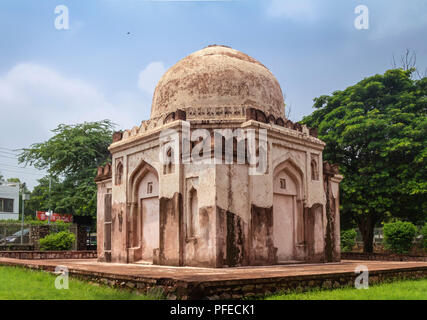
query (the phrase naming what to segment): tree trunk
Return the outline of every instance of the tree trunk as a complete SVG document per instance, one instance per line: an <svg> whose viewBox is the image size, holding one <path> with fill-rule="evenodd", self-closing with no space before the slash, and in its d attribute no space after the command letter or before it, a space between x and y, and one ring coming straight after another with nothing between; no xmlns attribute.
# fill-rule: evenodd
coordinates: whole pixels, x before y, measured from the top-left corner
<svg viewBox="0 0 427 320"><path fill-rule="evenodd" d="M373 245L374 233L375 221L371 214L366 216L367 217L362 217L358 223L359 227L360 232L361 231L363 242L363 252L366 253L373 253Z"/></svg>

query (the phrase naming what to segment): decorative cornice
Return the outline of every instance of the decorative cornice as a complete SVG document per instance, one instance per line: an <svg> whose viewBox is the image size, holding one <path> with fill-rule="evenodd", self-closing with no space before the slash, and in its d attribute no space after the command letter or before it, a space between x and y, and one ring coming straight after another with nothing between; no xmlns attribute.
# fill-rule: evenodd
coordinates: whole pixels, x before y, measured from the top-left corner
<svg viewBox="0 0 427 320"><path fill-rule="evenodd" d="M339 175L339 168L338 164L330 164L329 162L325 161L323 163L323 174L326 175L333 177L331 176Z"/></svg>
<svg viewBox="0 0 427 320"><path fill-rule="evenodd" d="M136 126L129 130L115 132L113 135L113 144L154 130L167 124L178 120L189 121L223 121L238 120L243 122L253 120L261 123L270 124L301 132L313 137L317 138L317 129L309 128L297 122L295 123L288 119L281 117L274 116L273 114L266 115L263 111L255 108L244 106L226 106L222 107L201 107L197 108L189 107L184 110L177 110L166 115L144 121L142 121L140 127Z"/></svg>
<svg viewBox="0 0 427 320"><path fill-rule="evenodd" d="M95 178L95 182L98 182L113 178L112 177L112 170L111 165L112 164L108 163L104 166L99 166L97 172L97 174Z"/></svg>

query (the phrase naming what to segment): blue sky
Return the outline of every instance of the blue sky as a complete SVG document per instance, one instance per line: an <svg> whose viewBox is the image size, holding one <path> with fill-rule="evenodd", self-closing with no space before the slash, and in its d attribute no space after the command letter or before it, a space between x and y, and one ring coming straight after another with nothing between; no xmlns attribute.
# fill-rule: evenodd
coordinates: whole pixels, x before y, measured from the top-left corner
<svg viewBox="0 0 427 320"><path fill-rule="evenodd" d="M28 0L1 0L0 5L0 151L0 172L7 177L17 176L34 186L41 173L32 168L19 169L12 150L50 138L50 131L60 123L72 123L109 118L118 124L118 128L125 129L139 124L141 120L149 118L152 92L162 73L183 57L210 44L226 44L259 60L270 69L279 81L291 111L290 119L297 121L312 112L312 101L314 97L344 88L370 75L383 72L391 67L392 55L399 56L407 47L417 52L419 67L427 68L427 0L404 0L273 0L207 1L79 0L32 1ZM69 10L70 30L57 30L54 26L56 15L54 11L57 5L66 5ZM362 4L369 8L369 30L358 30L354 27L355 7Z"/></svg>

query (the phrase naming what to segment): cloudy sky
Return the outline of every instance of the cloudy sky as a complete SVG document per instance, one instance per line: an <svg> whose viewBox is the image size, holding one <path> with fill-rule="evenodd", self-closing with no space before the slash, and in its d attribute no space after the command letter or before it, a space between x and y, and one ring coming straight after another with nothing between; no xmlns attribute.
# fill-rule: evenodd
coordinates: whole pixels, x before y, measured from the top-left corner
<svg viewBox="0 0 427 320"><path fill-rule="evenodd" d="M40 1L20 0L1 0L0 6L0 172L7 177L19 177L33 187L43 173L31 168L21 169L16 161L14 150L48 139L51 131L60 123L74 123L110 118L122 129L130 128L149 118L152 94L157 81L164 72L181 58L210 44L225 44L253 56L269 68L278 79L291 109L291 119L295 121L312 112L312 101L314 97L344 88L370 75L381 73L390 68L393 54L399 56L407 47L417 52L419 67L427 67L427 1L423 0L258 0L216 1L73 0ZM69 30L55 29L55 8L59 5L66 5L69 11ZM369 29L359 30L355 28L355 7L365 4L369 10Z"/></svg>

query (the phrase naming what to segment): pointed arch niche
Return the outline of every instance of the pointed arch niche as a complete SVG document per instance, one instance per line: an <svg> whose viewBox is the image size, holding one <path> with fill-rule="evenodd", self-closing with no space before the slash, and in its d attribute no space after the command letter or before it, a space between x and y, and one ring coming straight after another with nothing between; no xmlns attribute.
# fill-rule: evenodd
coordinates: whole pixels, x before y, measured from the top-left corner
<svg viewBox="0 0 427 320"><path fill-rule="evenodd" d="M154 250L159 248L159 182L157 170L144 161L142 161L133 171L129 179L128 198L130 201L130 209L128 241L128 245L131 253L129 259L133 261L141 260L151 262L153 261L153 254Z"/></svg>
<svg viewBox="0 0 427 320"><path fill-rule="evenodd" d="M304 187L304 176L302 171L290 157L277 165L274 170L273 175L273 239L274 245L277 249L277 259L278 263L296 259L297 255L296 246L304 244L304 218L303 213Z"/></svg>
<svg viewBox="0 0 427 320"><path fill-rule="evenodd" d="M118 159L117 158L116 162L115 179L115 185L120 185L122 184L123 172L123 162L122 158Z"/></svg>
<svg viewBox="0 0 427 320"><path fill-rule="evenodd" d="M198 189L198 177L187 178L186 187L187 192L186 205L186 236L187 240L191 239L195 239L199 234L199 212Z"/></svg>

